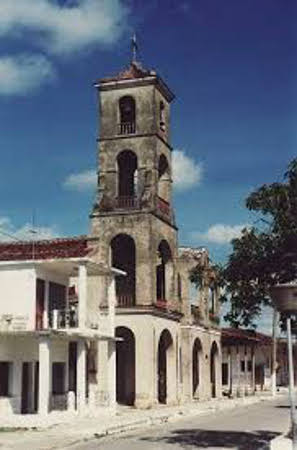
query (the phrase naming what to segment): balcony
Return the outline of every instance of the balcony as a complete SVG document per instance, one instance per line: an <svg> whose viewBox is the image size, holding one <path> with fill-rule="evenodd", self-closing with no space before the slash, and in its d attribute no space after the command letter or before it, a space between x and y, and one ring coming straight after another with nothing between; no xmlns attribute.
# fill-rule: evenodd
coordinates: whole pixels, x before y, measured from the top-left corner
<svg viewBox="0 0 297 450"><path fill-rule="evenodd" d="M160 212L167 217L170 218L170 204L166 201L160 197L158 197L157 202L157 207Z"/></svg>
<svg viewBox="0 0 297 450"><path fill-rule="evenodd" d="M44 311L42 315L37 313L36 317L36 330L55 329L61 329L78 328L78 313L77 306L73 306L67 309L54 309L48 312Z"/></svg>
<svg viewBox="0 0 297 450"><path fill-rule="evenodd" d="M178 304L175 303L177 302L168 301L164 299L157 299L155 305L158 309L169 312L180 312L180 309Z"/></svg>
<svg viewBox="0 0 297 450"><path fill-rule="evenodd" d="M136 126L135 122L123 122L118 124L118 134L121 135L126 135L135 134L136 130Z"/></svg>
<svg viewBox="0 0 297 450"><path fill-rule="evenodd" d="M133 196L121 196L116 199L116 207L122 209L138 209L139 207L139 201L137 197Z"/></svg>
<svg viewBox="0 0 297 450"><path fill-rule="evenodd" d="M131 295L121 295L117 296L117 307L123 308L127 307L131 307L135 306L135 300L133 296Z"/></svg>
<svg viewBox="0 0 297 450"><path fill-rule="evenodd" d="M49 327L53 329L62 329L77 328L78 326L78 314L77 307L73 307L68 309L53 310L49 315Z"/></svg>

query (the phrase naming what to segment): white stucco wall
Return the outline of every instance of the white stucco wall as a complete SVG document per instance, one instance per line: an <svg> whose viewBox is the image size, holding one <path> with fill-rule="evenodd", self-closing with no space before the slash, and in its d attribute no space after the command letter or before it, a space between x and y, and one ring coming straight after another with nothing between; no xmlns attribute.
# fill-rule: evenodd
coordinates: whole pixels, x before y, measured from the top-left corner
<svg viewBox="0 0 297 450"><path fill-rule="evenodd" d="M36 279L39 278L45 280L45 282L53 282L68 286L68 277L60 273L48 270L39 266L35 267L32 265L23 266L20 264L13 265L8 265L0 266L0 329L8 330L35 330L36 300Z"/></svg>
<svg viewBox="0 0 297 450"><path fill-rule="evenodd" d="M31 330L35 328L35 273L34 268L22 268L20 267L17 269L9 267L5 268L1 267L0 274L0 328L4 328L10 325L13 329L22 329ZM9 321L9 316L13 316L12 317L11 326Z"/></svg>

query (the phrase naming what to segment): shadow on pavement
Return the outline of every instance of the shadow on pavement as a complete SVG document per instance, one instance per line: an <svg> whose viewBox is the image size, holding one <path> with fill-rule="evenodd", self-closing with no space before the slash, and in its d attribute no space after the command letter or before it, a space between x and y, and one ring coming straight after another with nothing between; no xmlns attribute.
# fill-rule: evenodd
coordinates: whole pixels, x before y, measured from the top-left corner
<svg viewBox="0 0 297 450"><path fill-rule="evenodd" d="M288 405L276 405L275 408L280 408L289 409L292 408ZM295 408L297 409L297 405Z"/></svg>
<svg viewBox="0 0 297 450"><path fill-rule="evenodd" d="M150 442L163 442L169 444L175 444L179 445L183 448L192 447L202 448L215 447L222 449L235 448L239 450L255 450L257 449L266 450L270 449L270 441L281 434L279 433L261 430L250 432L220 431L195 429L178 429L166 436L142 438L141 440L144 440Z"/></svg>

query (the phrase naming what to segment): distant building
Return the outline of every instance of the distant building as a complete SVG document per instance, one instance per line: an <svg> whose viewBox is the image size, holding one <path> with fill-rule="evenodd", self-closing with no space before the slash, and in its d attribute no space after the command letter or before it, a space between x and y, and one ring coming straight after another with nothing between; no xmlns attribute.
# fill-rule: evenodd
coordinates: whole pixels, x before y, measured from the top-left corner
<svg viewBox="0 0 297 450"><path fill-rule="evenodd" d="M239 396L250 395L258 391L270 391L272 387L271 383L272 361L272 337L256 331L232 328L222 328L222 385L223 393L232 397ZM281 338L277 338L276 375L276 382L277 386L288 386L288 370L287 341ZM297 367L296 358L294 358L295 374L295 384L297 377ZM296 344L294 346L294 354L297 355Z"/></svg>

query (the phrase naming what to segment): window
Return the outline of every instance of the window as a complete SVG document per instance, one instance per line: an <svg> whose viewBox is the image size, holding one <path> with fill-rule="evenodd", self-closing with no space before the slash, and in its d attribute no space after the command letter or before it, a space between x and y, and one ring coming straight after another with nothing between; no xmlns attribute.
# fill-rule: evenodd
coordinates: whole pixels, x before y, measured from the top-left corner
<svg viewBox="0 0 297 450"><path fill-rule="evenodd" d="M247 363L247 368L248 372L251 372L252 370L252 362L250 359Z"/></svg>
<svg viewBox="0 0 297 450"><path fill-rule="evenodd" d="M135 100L130 96L125 96L120 99L119 104L120 115L119 134L131 134L135 133Z"/></svg>
<svg viewBox="0 0 297 450"><path fill-rule="evenodd" d="M165 120L165 106L163 101L161 101L160 104L160 129L163 131L165 131L166 127Z"/></svg>
<svg viewBox="0 0 297 450"><path fill-rule="evenodd" d="M245 361L243 360L241 360L241 372L245 372Z"/></svg>
<svg viewBox="0 0 297 450"><path fill-rule="evenodd" d="M229 372L228 363L222 363L222 385L228 385L228 377Z"/></svg>
<svg viewBox="0 0 297 450"><path fill-rule="evenodd" d="M178 286L178 299L181 303L182 299L182 283L180 274L178 274L177 282Z"/></svg>
<svg viewBox="0 0 297 450"><path fill-rule="evenodd" d="M158 168L158 196L165 201L165 205L169 206L168 203L170 203L171 195L171 178L169 164L167 159L165 155L163 154L162 154L159 159Z"/></svg>
<svg viewBox="0 0 297 450"><path fill-rule="evenodd" d="M9 394L9 381L10 369L11 363L7 362L0 362L0 396L8 396Z"/></svg>
<svg viewBox="0 0 297 450"><path fill-rule="evenodd" d="M208 301L209 303L209 311L211 314L215 314L215 291L213 287L211 287L213 286L209 287Z"/></svg>
<svg viewBox="0 0 297 450"><path fill-rule="evenodd" d="M45 281L41 279L37 279L36 282L36 329L42 329L43 327L43 318L45 303Z"/></svg>
<svg viewBox="0 0 297 450"><path fill-rule="evenodd" d="M118 207L131 207L136 206L132 200L132 199L137 196L138 184L137 156L133 152L129 150L124 150L119 154L117 158L118 170L118 196L120 199Z"/></svg>
<svg viewBox="0 0 297 450"><path fill-rule="evenodd" d="M65 363L59 362L54 362L52 365L52 393L55 395L59 395L64 394L65 390Z"/></svg>

